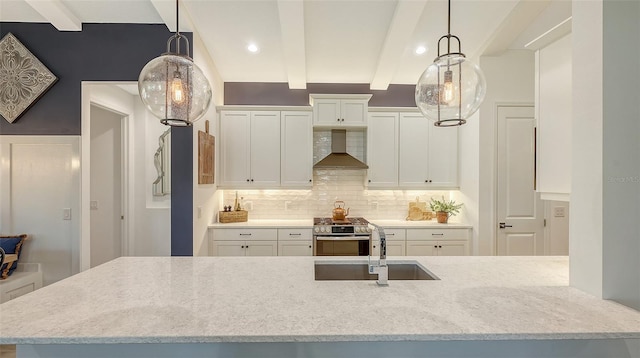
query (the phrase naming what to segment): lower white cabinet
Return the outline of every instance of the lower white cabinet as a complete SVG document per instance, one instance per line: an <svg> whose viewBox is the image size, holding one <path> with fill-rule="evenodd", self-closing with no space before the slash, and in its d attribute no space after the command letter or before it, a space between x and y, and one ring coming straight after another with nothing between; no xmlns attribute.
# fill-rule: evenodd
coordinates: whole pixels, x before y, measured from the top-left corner
<svg viewBox="0 0 640 358"><path fill-rule="evenodd" d="M212 229L209 231L210 235L210 255L215 256L277 256L278 252L277 229L228 229Z"/></svg>
<svg viewBox="0 0 640 358"><path fill-rule="evenodd" d="M252 240L248 241L213 241L212 246L212 255L217 256L277 256L277 241L269 241Z"/></svg>
<svg viewBox="0 0 640 358"><path fill-rule="evenodd" d="M300 229L278 229L278 256L313 256L312 229L306 228Z"/></svg>
<svg viewBox="0 0 640 358"><path fill-rule="evenodd" d="M469 255L469 230L460 228L415 228L410 229L406 229L406 256L464 256Z"/></svg>
<svg viewBox="0 0 640 358"><path fill-rule="evenodd" d="M419 241L411 240L407 240L406 245L406 256L464 256L468 255L468 245L467 241L459 240L443 241L425 240Z"/></svg>
<svg viewBox="0 0 640 358"><path fill-rule="evenodd" d="M388 228L384 229L386 240L387 256L406 256L406 248L405 237L406 239L405 229ZM380 256L380 248L379 235L375 231L372 239L371 256Z"/></svg>
<svg viewBox="0 0 640 358"><path fill-rule="evenodd" d="M301 241L282 241L278 242L278 256L313 256L312 240L303 240Z"/></svg>

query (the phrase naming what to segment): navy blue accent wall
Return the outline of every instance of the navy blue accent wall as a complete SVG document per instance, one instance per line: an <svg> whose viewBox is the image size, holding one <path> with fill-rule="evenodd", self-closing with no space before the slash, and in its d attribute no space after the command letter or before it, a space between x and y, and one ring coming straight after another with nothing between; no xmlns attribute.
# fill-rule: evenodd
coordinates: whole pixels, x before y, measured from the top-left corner
<svg viewBox="0 0 640 358"><path fill-rule="evenodd" d="M370 90L370 84L346 84L324 83L308 83L306 89L289 89L287 83L228 82L224 82L224 105L271 105L294 106L309 106L309 93L324 94L373 94L369 103L369 107L415 107L415 85L403 85L395 84L389 85L388 90Z"/></svg>
<svg viewBox="0 0 640 358"><path fill-rule="evenodd" d="M58 77L58 81L30 108L12 124L0 119L0 135L80 135L81 111L81 81L137 81L140 71L148 61L166 51L166 40L172 35L164 25L134 24L84 24L82 32L60 32L50 24L28 23L0 23L0 38L10 31L46 66Z"/></svg>
<svg viewBox="0 0 640 358"><path fill-rule="evenodd" d="M171 157L171 256L193 256L193 162L192 158L193 146L193 127L172 127L171 132L172 150Z"/></svg>
<svg viewBox="0 0 640 358"><path fill-rule="evenodd" d="M34 55L58 77L58 82L34 105L12 124L0 117L0 135L81 135L81 81L137 81L140 71L148 61L166 52L166 41L172 35L164 25L156 24L84 24L82 32L60 32L49 24L25 23L0 23L0 38L9 32L13 33ZM172 133L172 213L171 217L172 237L172 255L192 255L193 217L192 128L176 128ZM185 34L192 44L192 33Z"/></svg>

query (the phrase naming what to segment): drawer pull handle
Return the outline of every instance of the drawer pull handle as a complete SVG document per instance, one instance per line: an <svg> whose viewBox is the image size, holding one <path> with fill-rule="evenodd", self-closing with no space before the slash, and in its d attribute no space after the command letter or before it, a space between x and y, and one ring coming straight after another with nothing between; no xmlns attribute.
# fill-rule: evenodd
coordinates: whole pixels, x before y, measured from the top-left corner
<svg viewBox="0 0 640 358"><path fill-rule="evenodd" d="M387 233L386 236L395 236L395 233Z"/></svg>
<svg viewBox="0 0 640 358"><path fill-rule="evenodd" d="M253 234L249 233L241 233L238 235L243 236L250 236Z"/></svg>
<svg viewBox="0 0 640 358"><path fill-rule="evenodd" d="M289 233L290 236L301 236L301 233Z"/></svg>
<svg viewBox="0 0 640 358"><path fill-rule="evenodd" d="M443 236L443 233L432 233L432 236Z"/></svg>

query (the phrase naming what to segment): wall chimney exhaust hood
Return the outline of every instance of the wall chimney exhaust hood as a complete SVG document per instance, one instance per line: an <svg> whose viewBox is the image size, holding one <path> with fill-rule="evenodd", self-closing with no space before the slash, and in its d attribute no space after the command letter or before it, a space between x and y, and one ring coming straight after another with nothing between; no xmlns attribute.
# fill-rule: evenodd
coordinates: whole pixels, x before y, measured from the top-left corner
<svg viewBox="0 0 640 358"><path fill-rule="evenodd" d="M340 129L333 129L331 132L331 153L314 165L313 169L368 169L368 165L355 158L346 152L346 130Z"/></svg>

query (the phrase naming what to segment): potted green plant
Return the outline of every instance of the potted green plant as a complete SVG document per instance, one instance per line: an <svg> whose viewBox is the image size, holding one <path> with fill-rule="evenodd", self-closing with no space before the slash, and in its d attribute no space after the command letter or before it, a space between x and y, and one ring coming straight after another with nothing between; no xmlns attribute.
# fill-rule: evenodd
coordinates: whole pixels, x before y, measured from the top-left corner
<svg viewBox="0 0 640 358"><path fill-rule="evenodd" d="M452 200L445 200L444 195L441 200L431 198L430 205L430 209L436 213L437 223L447 223L450 216L454 216L459 213L460 210L463 205L463 203L457 204Z"/></svg>

